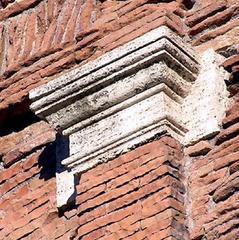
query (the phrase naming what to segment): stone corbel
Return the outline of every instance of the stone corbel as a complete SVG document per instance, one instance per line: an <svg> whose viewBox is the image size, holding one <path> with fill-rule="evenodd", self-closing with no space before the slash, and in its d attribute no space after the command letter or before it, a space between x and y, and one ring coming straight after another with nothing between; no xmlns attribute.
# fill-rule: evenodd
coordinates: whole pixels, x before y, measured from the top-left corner
<svg viewBox="0 0 239 240"><path fill-rule="evenodd" d="M200 59L188 45L168 28L164 26L147 33L122 46L83 66L73 70L32 91L29 96L32 101L31 109L40 117L44 119L60 133L69 139L69 157L63 158L63 153L58 153L60 163L66 168L57 174L57 203L60 208L68 203L69 199L74 193L74 174L83 172L102 162L107 161L122 153L134 148L163 134L167 134L172 136L183 144L189 144L218 131L220 127L220 121L226 106L226 92L221 71L218 66L217 60L218 56L212 51L207 53ZM211 126L206 126L205 121L209 121ZM209 85L209 90L205 89Z"/></svg>

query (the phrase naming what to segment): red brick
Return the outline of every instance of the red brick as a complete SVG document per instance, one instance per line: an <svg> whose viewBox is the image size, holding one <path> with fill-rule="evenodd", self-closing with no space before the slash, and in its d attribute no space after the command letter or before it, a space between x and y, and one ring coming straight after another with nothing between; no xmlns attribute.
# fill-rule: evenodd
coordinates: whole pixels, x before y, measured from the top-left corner
<svg viewBox="0 0 239 240"><path fill-rule="evenodd" d="M12 64L12 61L13 63L15 53L14 48L14 40L15 40L14 38L17 25L17 23L16 19L12 19L9 24L8 31L7 35L8 35L7 45L6 60L6 65L7 67Z"/></svg>
<svg viewBox="0 0 239 240"><path fill-rule="evenodd" d="M106 205L103 205L98 208L94 209L94 211L89 211L79 216L79 225L81 226L93 220L106 215L107 213Z"/></svg>
<svg viewBox="0 0 239 240"><path fill-rule="evenodd" d="M217 189L213 195L213 200L216 202L218 202L226 199L232 194L236 191L239 185L239 173L234 173L234 174L230 176L224 184Z"/></svg>
<svg viewBox="0 0 239 240"><path fill-rule="evenodd" d="M232 56L229 58L225 60L227 61L224 61L223 66L225 69L230 70L232 66L239 63L239 55L236 55Z"/></svg>
<svg viewBox="0 0 239 240"><path fill-rule="evenodd" d="M9 235L11 237L9 238L15 239L19 239L33 232L36 228L35 228L30 224L27 225L14 231Z"/></svg>
<svg viewBox="0 0 239 240"><path fill-rule="evenodd" d="M218 136L217 134L216 140L216 144L221 144L221 143L230 139L239 135L239 123L237 123L220 132Z"/></svg>
<svg viewBox="0 0 239 240"><path fill-rule="evenodd" d="M38 150L37 152L33 154L22 163L22 166L25 171L33 167L34 165L38 164L38 159L40 155L42 152L42 150Z"/></svg>
<svg viewBox="0 0 239 240"><path fill-rule="evenodd" d="M101 229L94 231L84 236L82 239L85 240L100 239L102 237L104 237L104 239L107 239L106 233L106 231L107 233L106 228L101 228ZM119 236L119 233L117 233L117 236Z"/></svg>
<svg viewBox="0 0 239 240"><path fill-rule="evenodd" d="M94 8L94 2L91 0L86 0L86 1L83 7L82 6L81 19L81 29L84 30L88 29L88 28L91 24L91 15Z"/></svg>
<svg viewBox="0 0 239 240"><path fill-rule="evenodd" d="M219 2L215 3L209 5L204 8L203 8L198 11L190 12L190 15L192 15L188 17L186 21L187 25L191 26L189 27L193 26L198 23L205 19L209 16L218 12L226 9L226 2L224 1L217 1Z"/></svg>
<svg viewBox="0 0 239 240"><path fill-rule="evenodd" d="M130 183L118 189L113 190L108 192L105 194L99 196L80 205L79 209L81 211L85 210L89 208L96 207L107 201L107 202L114 199L115 198L122 196L129 192L134 190L137 189L139 182L138 180L135 180Z"/></svg>
<svg viewBox="0 0 239 240"><path fill-rule="evenodd" d="M8 169L5 169L1 170L0 175L0 184L1 184L7 180L8 180L14 176L18 173L20 173L22 170L22 164L20 163L15 164L13 167L12 167Z"/></svg>
<svg viewBox="0 0 239 240"><path fill-rule="evenodd" d="M29 56L32 51L33 45L36 38L35 34L36 30L36 27L37 15L35 11L34 10L28 18L28 21L26 31L25 43L25 47L22 54L22 58L24 59Z"/></svg>
<svg viewBox="0 0 239 240"><path fill-rule="evenodd" d="M233 163L238 161L239 159L239 153L237 152L233 153L228 153L228 155L227 156L216 159L214 165L214 170L217 170L226 166L230 166Z"/></svg>
<svg viewBox="0 0 239 240"><path fill-rule="evenodd" d="M229 169L230 173L231 174L235 173L239 171L239 159L238 161L231 165Z"/></svg>
<svg viewBox="0 0 239 240"><path fill-rule="evenodd" d="M68 219L75 217L77 213L77 209L71 209L73 210L66 211L64 212L64 216ZM77 219L78 221L78 218Z"/></svg>
<svg viewBox="0 0 239 240"><path fill-rule="evenodd" d="M114 32L103 38L98 41L97 45L101 46L105 46L105 44L111 44L124 36L131 33L139 28L143 25L156 19L166 15L166 11L157 11L159 12L154 12L151 14L147 16L147 15L140 19L130 24L128 24L124 27L123 28L119 28L119 30Z"/></svg>
<svg viewBox="0 0 239 240"><path fill-rule="evenodd" d="M68 56L52 64L48 67L45 67L47 68L41 70L40 74L42 78L47 77L49 77L56 74L61 72L63 70L67 68L69 68L73 65L75 61L75 57L73 53Z"/></svg>
<svg viewBox="0 0 239 240"><path fill-rule="evenodd" d="M53 131L49 128L48 124L47 124L43 122L38 122L40 123L33 124L33 125L26 128L20 132L11 134L4 137L0 139L0 154L3 155L3 161L5 166L9 166L20 159L23 155L27 153L32 151L35 148L45 144L54 140L55 139L55 135Z"/></svg>
<svg viewBox="0 0 239 240"><path fill-rule="evenodd" d="M50 26L45 33L44 38L43 36L40 52L41 52L47 55L53 51L51 45L51 44L53 40L56 29L57 25L56 27L57 19L54 19Z"/></svg>
<svg viewBox="0 0 239 240"><path fill-rule="evenodd" d="M65 27L65 32L64 41L65 43L69 43L73 41L78 32L77 31L77 25L79 25L78 19L81 12L81 4L82 4L81 0L77 0L71 16L66 26ZM47 16L50 16L47 18L50 18L49 21L52 21L52 17L53 13ZM52 0L48 2L48 6L49 4L53 5L53 0ZM53 7L54 6L50 7L53 8ZM49 7L48 8L49 10Z"/></svg>
<svg viewBox="0 0 239 240"><path fill-rule="evenodd" d="M17 191L15 193L15 198L20 200L23 199L24 199L24 197L28 194L29 190L28 186L26 184L25 186L19 187Z"/></svg>
<svg viewBox="0 0 239 240"><path fill-rule="evenodd" d="M148 2L146 1L148 0L141 0L139 1L131 2L128 4L124 6L117 11L119 17L125 15L125 14L134 10L140 6Z"/></svg>
<svg viewBox="0 0 239 240"><path fill-rule="evenodd" d="M7 8L0 10L0 21L2 21L12 15L16 14L25 10L40 0L24 0L20 2L15 1L14 3L7 6Z"/></svg>
<svg viewBox="0 0 239 240"><path fill-rule="evenodd" d="M65 31L66 26L73 11L73 9L75 2L73 1L68 1L63 4L61 12L59 15L59 17L61 20L62 21L58 22L55 33L52 44L54 46L56 46L62 42L64 33Z"/></svg>
<svg viewBox="0 0 239 240"><path fill-rule="evenodd" d="M123 207L121 206L126 206L131 203L135 201L139 200L146 197L148 194L152 194L161 188L159 186L166 188L165 190L168 190L170 192L165 194L166 196L171 195L171 193L170 189L167 189L167 186L167 184L163 184L163 181L159 181L158 183L160 184L158 185L155 183L146 185L146 187L140 189L136 192L131 193L130 195L126 195L120 198L119 198L112 202L108 204L108 208L109 212L114 211L118 208ZM158 194L164 196L163 193L165 191L163 191ZM160 201L160 197L158 197L158 201ZM154 200L154 197L153 198Z"/></svg>
<svg viewBox="0 0 239 240"><path fill-rule="evenodd" d="M47 17L48 27L49 25L53 20L54 17L57 17L54 15L55 5L54 7L54 2L53 0L49 0L47 3Z"/></svg>
<svg viewBox="0 0 239 240"><path fill-rule="evenodd" d="M239 136L236 136L236 137L224 142L218 146L216 147L208 153L208 156L210 160L220 158L234 152L237 152L239 148L238 149L238 144Z"/></svg>
<svg viewBox="0 0 239 240"><path fill-rule="evenodd" d="M116 178L115 180L118 181L116 177L120 176L127 173L129 171L141 166L142 165L157 158L158 163L162 163L166 161L168 156L167 152L161 143L157 142L158 143L152 143L143 147L139 148L135 151L128 153L120 157L105 164L100 165L89 171L81 176L81 183L77 188L77 192L80 194L94 187L106 182L109 182L111 179ZM114 182L113 180L108 186L112 186ZM175 165L174 160L171 160L172 164ZM90 181L84 180L85 179L90 179ZM83 184L82 181L82 177L83 179Z"/></svg>
<svg viewBox="0 0 239 240"><path fill-rule="evenodd" d="M139 159L139 161L137 161L135 165L130 164L125 166L125 170L124 174L120 174L117 178L113 179L107 184L107 188L109 189L113 189L117 187L134 179L135 178L141 177L146 174L150 172L153 174L153 173L158 170L156 169L161 167L162 169L161 171L165 169L167 169L168 170L166 166L162 166L162 164L169 160L165 156L159 157L154 158L150 161L148 163L145 161L145 157L144 159ZM143 163L143 167L142 165Z"/></svg>
<svg viewBox="0 0 239 240"><path fill-rule="evenodd" d="M233 7L229 8L222 12L218 13L215 15L207 18L203 21L199 23L190 29L189 32L190 35L195 35L201 32L206 29L212 25L213 26L222 24L225 22L230 20L232 16L237 14L238 12L238 7L236 6L231 6Z"/></svg>
<svg viewBox="0 0 239 240"><path fill-rule="evenodd" d="M172 21L166 16L163 16L163 17L155 19L154 21L146 23L141 27L121 38L112 44L107 48L106 47L106 51L109 51L126 43L154 29L163 25L165 25L167 26L181 35L184 35L184 33L182 29L181 29Z"/></svg>
<svg viewBox="0 0 239 240"><path fill-rule="evenodd" d="M39 53L39 51L41 48L42 41L45 33L47 30L48 25L46 21L46 10L47 12L46 5L42 1L39 5L37 10L36 11L37 16L36 23L36 30L37 28L36 35L36 39L34 44L34 48L32 52L32 56L33 56ZM48 4L49 6L49 3Z"/></svg>
<svg viewBox="0 0 239 240"><path fill-rule="evenodd" d="M79 194L77 197L77 203L80 204L84 203L86 201L95 197L100 194L104 193L106 190L106 184L102 184L98 186L87 191L87 192Z"/></svg>
<svg viewBox="0 0 239 240"><path fill-rule="evenodd" d="M234 19L226 24L219 27L213 30L207 32L202 35L198 38L192 41L192 45L195 46L199 45L200 44L215 38L218 36L222 35L226 33L232 29L238 26L239 21L238 19Z"/></svg>
<svg viewBox="0 0 239 240"><path fill-rule="evenodd" d="M239 71L239 63L237 63L237 65L232 67L232 73L238 73Z"/></svg>
<svg viewBox="0 0 239 240"><path fill-rule="evenodd" d="M234 104L232 108L228 111L226 116L223 120L223 125L225 128L230 126L238 122L239 122L239 102L238 102Z"/></svg>
<svg viewBox="0 0 239 240"><path fill-rule="evenodd" d="M212 148L211 144L207 141L200 141L200 142L196 144L185 149L185 153L192 157L203 155L207 154Z"/></svg>

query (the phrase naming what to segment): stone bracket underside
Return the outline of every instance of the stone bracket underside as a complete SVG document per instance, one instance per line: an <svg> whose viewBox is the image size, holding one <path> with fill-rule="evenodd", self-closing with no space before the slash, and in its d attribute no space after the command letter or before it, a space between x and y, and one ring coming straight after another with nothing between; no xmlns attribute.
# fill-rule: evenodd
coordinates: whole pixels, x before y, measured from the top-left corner
<svg viewBox="0 0 239 240"><path fill-rule="evenodd" d="M59 160L68 169L58 174L58 206L66 205L69 195L69 180L64 187L68 174L71 181L74 173L81 173L98 164L109 160L124 152L152 139L160 134L169 134L185 145L190 144L200 139L212 135L220 129L220 122L227 104L225 86L223 82L223 73L219 67L220 58L211 50L207 52L200 58L195 55L194 51L168 28L163 26L148 33L126 44L79 68L75 69L32 91L29 95L33 102L31 108L37 115L46 120L58 131L69 138L69 157Z"/></svg>

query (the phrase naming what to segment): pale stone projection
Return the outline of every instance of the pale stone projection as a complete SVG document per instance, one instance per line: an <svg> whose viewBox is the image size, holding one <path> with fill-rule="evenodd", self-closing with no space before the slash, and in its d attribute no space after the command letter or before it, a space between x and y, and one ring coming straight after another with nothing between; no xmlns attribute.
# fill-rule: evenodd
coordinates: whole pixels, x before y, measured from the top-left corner
<svg viewBox="0 0 239 240"><path fill-rule="evenodd" d="M172 136L183 144L188 144L213 134L219 130L220 121L224 114L227 103L227 94L225 86L223 72L219 70L219 63L221 59L211 50L205 53L201 58L178 36L167 27L162 26L126 44L79 68L69 72L50 82L30 92L30 97L33 102L31 108L39 116L45 119L58 131L69 138L69 157L60 162L69 170L60 174L66 181L58 179L59 195L58 199L67 199L65 193L69 191L68 195L73 194L73 174L83 172L102 162L107 161L144 143L154 139L163 134L167 134ZM210 82L207 81L208 71L211 73ZM66 204L59 200L58 206Z"/></svg>

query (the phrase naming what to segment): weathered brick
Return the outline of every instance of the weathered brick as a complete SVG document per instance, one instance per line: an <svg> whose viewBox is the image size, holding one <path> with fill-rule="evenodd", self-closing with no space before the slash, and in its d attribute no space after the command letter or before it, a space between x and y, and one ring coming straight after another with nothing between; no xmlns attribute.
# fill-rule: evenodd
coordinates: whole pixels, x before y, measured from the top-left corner
<svg viewBox="0 0 239 240"><path fill-rule="evenodd" d="M236 102L233 106L227 113L226 117L223 120L223 125L225 128L230 126L238 122L239 122L239 110L238 112L239 106L239 102Z"/></svg>
<svg viewBox="0 0 239 240"><path fill-rule="evenodd" d="M83 193L80 185L77 190L81 191L77 198L77 203L80 204L78 210L80 221L80 226L78 230L78 235L86 239L101 233L101 229L106 225L111 233L108 238L119 236L126 237L138 230L129 224L151 217L156 214L163 217L163 211L171 207L177 209L184 214L184 210L182 206L183 197L180 192L184 192L183 186L176 178L182 177L178 173L179 164L175 162L173 153L179 153L176 158L180 159L181 155L181 151L180 146L176 144L168 138L163 138L161 140L148 144L125 155L113 161L96 167L95 169L83 174L83 185L87 186ZM177 168L174 169L166 164L172 160ZM175 216L180 222L184 223L184 217L178 217L177 213ZM176 177L166 176L170 173ZM120 229L124 225L124 231ZM90 185L95 186L90 189ZM138 201L142 201L141 205Z"/></svg>
<svg viewBox="0 0 239 240"><path fill-rule="evenodd" d="M235 162L235 163L231 165L229 169L230 173L231 174L235 173L239 171L239 161Z"/></svg>
<svg viewBox="0 0 239 240"><path fill-rule="evenodd" d="M233 138L224 142L218 146L216 147L208 153L209 160L220 158L225 156L231 153L237 152L239 148L238 144L239 136L237 136Z"/></svg>
<svg viewBox="0 0 239 240"><path fill-rule="evenodd" d="M23 0L20 2L16 1L12 4L8 5L5 9L0 9L0 21L1 21L7 18L12 15L16 14L25 10L31 6L40 1L38 0Z"/></svg>
<svg viewBox="0 0 239 240"><path fill-rule="evenodd" d="M207 154L212 148L212 147L208 141L200 141L200 142L196 144L185 149L185 153L188 154L188 155L193 157Z"/></svg>
<svg viewBox="0 0 239 240"><path fill-rule="evenodd" d="M223 62L223 66L226 70L230 71L233 65L238 64L239 62L239 55L235 55L233 56L232 56L228 58Z"/></svg>
<svg viewBox="0 0 239 240"><path fill-rule="evenodd" d="M25 236L26 236L36 230L36 228L35 228L30 224L27 225L12 232L9 236L13 239L19 239L24 237Z"/></svg>
<svg viewBox="0 0 239 240"><path fill-rule="evenodd" d="M188 13L187 12L188 17L186 21L187 25L191 26L189 27L193 26L198 23L205 19L209 16L214 14L218 12L226 9L226 2L224 1L218 1L218 2L210 4L204 8L202 8L197 11L192 11Z"/></svg>
<svg viewBox="0 0 239 240"><path fill-rule="evenodd" d="M236 124L235 124L231 126L219 133L219 135L217 135L216 140L216 144L221 144L221 143L230 139L234 137L238 136L239 132L239 123L238 123Z"/></svg>
<svg viewBox="0 0 239 240"><path fill-rule="evenodd" d="M81 24L77 21L79 16L81 13L81 1L79 0L77 0L74 7L73 11L69 20L66 26L65 27L65 31L64 41L65 43L69 43L74 41L74 37L78 34L78 26L76 26ZM54 6L53 1L48 1L48 5L50 5L50 7L48 7L48 11L51 13L48 13L48 18L51 23L53 16L53 8Z"/></svg>
<svg viewBox="0 0 239 240"><path fill-rule="evenodd" d="M239 153L237 152L233 153L235 152L230 153L230 151L227 155L222 157L215 160L214 166L214 170L217 170L226 166L229 166L235 162L237 162L239 159Z"/></svg>
<svg viewBox="0 0 239 240"><path fill-rule="evenodd" d="M228 198L230 195L237 191L237 189L239 185L239 173L234 173L234 174L229 177L228 177L227 181L225 181L223 185L218 188L213 195L213 200L216 202L218 202Z"/></svg>
<svg viewBox="0 0 239 240"><path fill-rule="evenodd" d="M134 151L122 156L103 165L100 165L89 171L81 176L81 184L77 187L77 191L79 194L84 192L90 189L103 183L108 182L112 180L108 186L108 187L114 185L114 177L116 181L121 181L116 178L147 163L153 160L158 162L159 164L167 161L168 155L168 151L172 150L166 150L160 142L156 143L152 143L145 146L137 149L137 151ZM175 161L176 157L170 161L174 167L178 167ZM140 172L140 168L136 170ZM90 178L90 181L85 180Z"/></svg>
<svg viewBox="0 0 239 240"><path fill-rule="evenodd" d="M228 8L222 12L216 14L210 17L207 17L204 21L200 22L189 30L189 34L193 36L201 32L211 26L219 26L225 22L230 20L233 16L233 15L237 15L238 11L238 6L235 6L235 5L229 8Z"/></svg>
<svg viewBox="0 0 239 240"><path fill-rule="evenodd" d="M55 138L55 133L51 130L47 124L43 122L39 122L39 123L34 124L17 133L13 133L4 137L0 139L0 155L2 155L3 161L5 166L9 166L13 164L13 163L17 161L26 154L30 152L34 149L47 143L52 142Z"/></svg>
<svg viewBox="0 0 239 240"><path fill-rule="evenodd" d="M222 35L226 33L230 30L237 27L239 22L239 20L237 19L235 19L213 30L206 32L203 34L198 38L192 41L192 45L195 46L199 45L200 44L215 38L218 36Z"/></svg>
<svg viewBox="0 0 239 240"><path fill-rule="evenodd" d="M34 46L34 42L36 38L35 31L36 33L36 26L37 16L36 12L32 12L28 19L28 21L26 31L26 35L25 46L24 50L22 54L22 57L23 59L29 56L31 53Z"/></svg>
<svg viewBox="0 0 239 240"><path fill-rule="evenodd" d="M73 6L74 8L75 1L68 1L63 4L61 12L59 16L61 19L61 20L57 25L55 33L52 44L55 46L56 46L62 42L63 37L65 30L65 28L70 18L73 11Z"/></svg>

